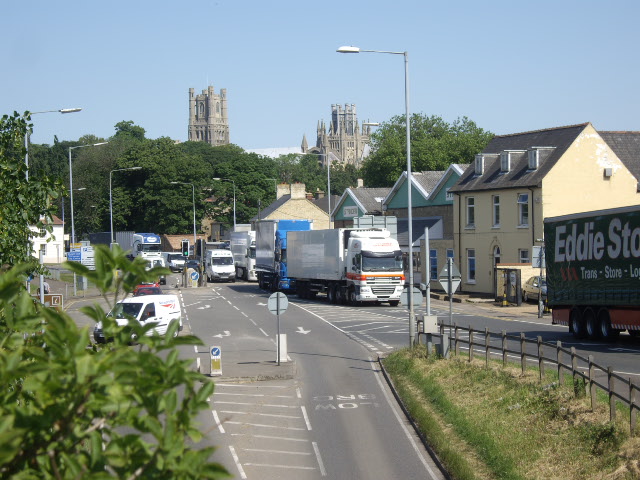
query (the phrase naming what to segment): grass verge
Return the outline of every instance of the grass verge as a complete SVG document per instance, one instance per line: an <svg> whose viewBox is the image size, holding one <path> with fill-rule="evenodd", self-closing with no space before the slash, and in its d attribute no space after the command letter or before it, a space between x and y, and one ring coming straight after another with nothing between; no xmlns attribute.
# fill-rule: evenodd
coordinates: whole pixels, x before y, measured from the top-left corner
<svg viewBox="0 0 640 480"><path fill-rule="evenodd" d="M453 479L461 480L482 479L595 479L622 480L640 478L640 438L629 436L628 414L617 414L615 423L609 422L608 404L603 400L593 413L585 396L574 396L574 386L569 378L559 384L556 372L547 371L543 383L539 382L537 369L530 369L523 375L516 366L504 368L500 362L492 362L487 369L483 360L469 363L465 355L447 361L433 356L426 357L423 349L407 349L393 353L382 361L410 415Z"/></svg>

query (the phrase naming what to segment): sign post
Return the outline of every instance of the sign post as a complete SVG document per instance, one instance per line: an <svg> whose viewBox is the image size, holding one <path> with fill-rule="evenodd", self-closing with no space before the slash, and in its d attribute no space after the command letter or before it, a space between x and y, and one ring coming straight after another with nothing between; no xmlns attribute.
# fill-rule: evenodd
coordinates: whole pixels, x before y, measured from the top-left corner
<svg viewBox="0 0 640 480"><path fill-rule="evenodd" d="M452 311L453 295L458 288L461 282L461 274L457 266L453 262L453 258L449 257L447 259L447 263L440 272L439 277L439 281L445 292L447 292L449 300L449 340L451 336L452 318ZM446 348L447 346L446 354L443 352L444 357L448 358L448 342L443 342L443 350L445 347L445 343L447 343Z"/></svg>
<svg viewBox="0 0 640 480"><path fill-rule="evenodd" d="M281 361L286 362L287 353L286 350L286 334L280 335L280 314L285 312L288 307L288 298L283 292L275 292L268 298L268 308L271 313L277 316L277 364L280 366ZM284 352L282 347L284 344Z"/></svg>
<svg viewBox="0 0 640 480"><path fill-rule="evenodd" d="M217 346L210 346L210 357L211 365L210 376L218 376L222 375L221 360L221 347Z"/></svg>

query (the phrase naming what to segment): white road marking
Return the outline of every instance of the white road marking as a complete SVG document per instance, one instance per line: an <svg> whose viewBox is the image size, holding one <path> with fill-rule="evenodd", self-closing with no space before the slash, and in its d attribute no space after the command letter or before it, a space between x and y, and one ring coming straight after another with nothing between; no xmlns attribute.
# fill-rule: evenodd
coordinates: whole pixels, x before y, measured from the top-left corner
<svg viewBox="0 0 640 480"><path fill-rule="evenodd" d="M237 468L242 479L246 479L247 477L244 471L242 466L239 461L239 459L235 451L234 447L230 445L229 448Z"/></svg>

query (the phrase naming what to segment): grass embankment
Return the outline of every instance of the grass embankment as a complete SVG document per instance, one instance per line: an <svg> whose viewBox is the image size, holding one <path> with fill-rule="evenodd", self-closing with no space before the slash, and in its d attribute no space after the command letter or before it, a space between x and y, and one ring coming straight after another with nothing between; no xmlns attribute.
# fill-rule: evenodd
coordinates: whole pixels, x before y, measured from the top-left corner
<svg viewBox="0 0 640 480"><path fill-rule="evenodd" d="M607 401L599 402L596 412L591 412L589 401L584 395L576 398L570 376L559 386L557 374L548 371L544 382L540 383L537 369L531 369L524 376L518 368L503 368L500 363L491 363L488 368L479 360L469 363L466 356L446 360L425 356L424 349L401 350L384 359L383 363L413 420L438 456L452 478L460 480L481 479L602 479L615 480L640 478L640 438L629 436L628 408L618 408L615 423L610 423ZM584 384L577 390L584 393Z"/></svg>

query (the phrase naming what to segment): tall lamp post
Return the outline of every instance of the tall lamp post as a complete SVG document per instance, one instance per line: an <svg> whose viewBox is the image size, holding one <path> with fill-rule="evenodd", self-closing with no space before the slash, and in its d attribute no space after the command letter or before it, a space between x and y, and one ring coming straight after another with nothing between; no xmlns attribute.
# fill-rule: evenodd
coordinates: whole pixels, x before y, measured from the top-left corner
<svg viewBox="0 0 640 480"><path fill-rule="evenodd" d="M379 53L397 55L403 55L404 59L405 87L405 104L406 126L407 178L408 187L407 192L408 216L407 214L408 228L409 284L408 294L409 314L410 348L414 345L415 335L414 310L413 299L413 283L414 279L413 270L413 255L412 216L412 200L411 193L413 181L412 180L410 145L410 120L409 95L408 52L383 51L375 50L364 50L354 46L342 46L337 49L337 53Z"/></svg>
<svg viewBox="0 0 640 480"><path fill-rule="evenodd" d="M73 200L73 191L72 160L72 150L80 148L91 147L107 144L109 142L102 142L93 144L69 147L68 153L69 163L69 178L70 200L71 222L71 244L70 249L74 247L75 241L74 213ZM76 275L74 271L74 296L77 296ZM85 188L82 188L83 191Z"/></svg>
<svg viewBox="0 0 640 480"><path fill-rule="evenodd" d="M197 239L196 236L196 216L195 193L195 188L193 183L173 181L169 183L173 184L190 185L192 186L193 213L193 228L194 244L193 242L194 248L194 253L195 251Z"/></svg>
<svg viewBox="0 0 640 480"><path fill-rule="evenodd" d="M46 113L59 113L63 114L72 113L78 112L82 110L81 108L64 108L66 109L52 110L33 112L29 112L30 117L32 115ZM30 135L28 129L24 139L25 143L25 155L26 177L27 182L29 178L28 174L29 162L29 141Z"/></svg>
<svg viewBox="0 0 640 480"><path fill-rule="evenodd" d="M113 215L112 192L112 173L119 171L136 170L140 170L143 168L139 166L136 167L132 167L110 170L109 187L110 209L110 228L111 242L110 249L113 245L115 243L113 225Z"/></svg>
<svg viewBox="0 0 640 480"><path fill-rule="evenodd" d="M228 181L233 183L233 211L234 227L234 231L236 231L236 195L235 184L234 180L232 180L227 178L223 178L215 177L217 178L213 178L213 180L218 181Z"/></svg>

